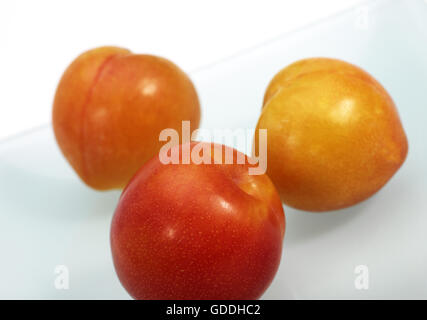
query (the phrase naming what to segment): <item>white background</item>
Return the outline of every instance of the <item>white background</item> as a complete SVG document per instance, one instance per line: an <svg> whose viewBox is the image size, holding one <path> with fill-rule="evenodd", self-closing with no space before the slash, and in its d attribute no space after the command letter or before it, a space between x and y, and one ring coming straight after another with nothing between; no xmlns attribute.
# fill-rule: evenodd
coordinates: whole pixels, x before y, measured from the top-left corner
<svg viewBox="0 0 427 320"><path fill-rule="evenodd" d="M188 72L262 43L285 33L302 27L352 7L364 1L360 0L322 0L274 1L270 0L256 1L241 0L227 1L218 0L214 1L187 0L175 1L128 1L82 0L66 1L0 0L0 141L18 133L50 122L51 105L58 80L69 63L81 52L91 48L103 45L116 45L128 48L137 53L151 53L169 58Z"/></svg>

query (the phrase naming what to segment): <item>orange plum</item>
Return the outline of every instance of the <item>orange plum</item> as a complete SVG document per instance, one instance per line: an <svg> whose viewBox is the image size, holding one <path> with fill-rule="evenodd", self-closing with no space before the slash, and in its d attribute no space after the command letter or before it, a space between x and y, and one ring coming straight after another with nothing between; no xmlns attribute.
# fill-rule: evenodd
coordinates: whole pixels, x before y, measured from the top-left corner
<svg viewBox="0 0 427 320"><path fill-rule="evenodd" d="M340 60L325 58L310 58L295 62L279 72L270 83L265 94L262 112L257 125L257 129L268 129L267 173L277 188L284 203L295 208L310 211L326 211L348 207L368 198L384 186L404 162L408 149L408 142L393 100L381 84L365 71L354 65ZM254 151L258 149L257 140L255 136Z"/></svg>
<svg viewBox="0 0 427 320"><path fill-rule="evenodd" d="M56 139L64 155L79 176L87 185L100 190L119 188L124 187L138 168L158 152L162 144L159 140L160 131L165 128L180 129L182 120L189 120L194 130L198 128L200 117L200 107L196 91L189 77L173 63L163 58L150 55L133 54L129 50L115 47L100 47L86 52L76 58L66 70L59 83L53 103L53 127Z"/></svg>

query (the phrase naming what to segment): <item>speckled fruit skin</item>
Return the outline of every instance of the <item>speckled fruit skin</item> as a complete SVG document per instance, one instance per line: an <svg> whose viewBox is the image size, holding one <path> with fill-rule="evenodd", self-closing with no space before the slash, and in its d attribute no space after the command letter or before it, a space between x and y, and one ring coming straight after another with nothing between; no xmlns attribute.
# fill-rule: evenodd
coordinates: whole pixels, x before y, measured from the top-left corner
<svg viewBox="0 0 427 320"><path fill-rule="evenodd" d="M200 118L200 106L194 86L186 74L170 61L159 57L148 55L132 54L129 50L115 47L100 47L86 52L76 58L66 70L59 83L53 103L53 126L57 142L65 157L84 182L95 189L104 190L124 187L141 165L157 154L161 146L159 139L159 132L166 128L181 129L181 121L190 120L193 131L198 127Z"/></svg>
<svg viewBox="0 0 427 320"><path fill-rule="evenodd" d="M122 284L132 297L138 299L258 299L270 284L279 266L285 229L284 213L279 196L267 175L248 175L248 165L226 164L173 164L163 165L157 155L140 169L123 192L113 218L111 228L111 247L115 269ZM182 145L173 147L184 151Z"/></svg>
<svg viewBox="0 0 427 320"><path fill-rule="evenodd" d="M403 164L408 150L408 142L394 103L389 95L379 82L360 68L340 60L325 58L311 58L298 61L280 71L273 79L266 90L262 112L256 129L268 129L268 150L267 173L277 188L284 203L295 208L310 211L324 211L344 208L355 204L371 196L383 186ZM255 142L255 153L258 148Z"/></svg>

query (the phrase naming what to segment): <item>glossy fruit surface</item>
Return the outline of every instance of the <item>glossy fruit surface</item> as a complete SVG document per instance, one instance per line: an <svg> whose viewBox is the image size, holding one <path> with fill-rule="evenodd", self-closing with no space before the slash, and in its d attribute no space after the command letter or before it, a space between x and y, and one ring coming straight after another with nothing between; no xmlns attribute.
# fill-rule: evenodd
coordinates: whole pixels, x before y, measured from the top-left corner
<svg viewBox="0 0 427 320"><path fill-rule="evenodd" d="M163 164L155 157L140 169L123 192L111 225L111 247L115 269L122 284L132 297L139 299L255 299L260 297L270 284L279 266L285 229L284 213L279 196L267 175L248 175L249 164L195 164L193 160L188 164ZM186 152L181 145L173 148L179 148L181 155ZM191 150L196 148L193 142ZM222 150L231 150L227 146Z"/></svg>
<svg viewBox="0 0 427 320"><path fill-rule="evenodd" d="M194 87L187 75L171 62L159 57L148 55L132 54L129 50L115 47L100 47L86 52L75 59L63 74L57 89L53 106L53 127L57 141L65 157L84 182L95 189L123 188L131 177L143 163L158 153L161 146L159 139L160 131L166 128L180 129L182 120L189 120L193 129L198 128L200 116L199 101Z"/></svg>
<svg viewBox="0 0 427 320"><path fill-rule="evenodd" d="M276 75L270 83L265 93L263 109L256 129L268 129L268 156L267 173L277 188L284 203L295 208L311 211L322 211L339 209L353 205L369 197L381 188L388 181L404 162L408 149L407 139L393 100L379 82L366 72L356 66L340 60L324 58L312 58L298 61L285 68Z"/></svg>

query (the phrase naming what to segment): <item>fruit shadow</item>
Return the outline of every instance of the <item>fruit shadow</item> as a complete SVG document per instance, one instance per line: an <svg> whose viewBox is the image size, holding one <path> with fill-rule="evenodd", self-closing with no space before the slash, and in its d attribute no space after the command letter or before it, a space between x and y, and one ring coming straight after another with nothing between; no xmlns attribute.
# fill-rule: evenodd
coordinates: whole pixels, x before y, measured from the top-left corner
<svg viewBox="0 0 427 320"><path fill-rule="evenodd" d="M372 227L365 230L366 231L375 232L377 224L385 226L385 221L390 221L393 219L400 219L400 211L395 209L402 205L402 199L409 200L417 194L417 185L413 183L418 177L416 172L410 172L407 165L398 176L392 178L385 186L372 196L364 201L348 208L334 211L316 213L298 210L290 207L284 206L287 224L286 227L285 244L298 244L314 240L333 230L341 228L350 223L357 218L361 218L366 214L370 215L369 220ZM372 214L374 210L375 214Z"/></svg>
<svg viewBox="0 0 427 320"><path fill-rule="evenodd" d="M34 171L30 171L21 167L19 168L9 164L0 163L0 206L1 210L0 214L8 216L12 218L48 219L49 221L57 219L62 221L78 220L90 216L99 216L112 215L117 205L120 194L120 191L99 192L91 189L82 183L78 183L75 179L66 179L43 175Z"/></svg>
<svg viewBox="0 0 427 320"><path fill-rule="evenodd" d="M363 202L348 208L325 212L310 212L298 210L290 207L284 206L286 217L286 242L290 244L295 243L300 243L312 240L335 229L339 228L349 223L357 216L361 215L374 199L371 198Z"/></svg>

